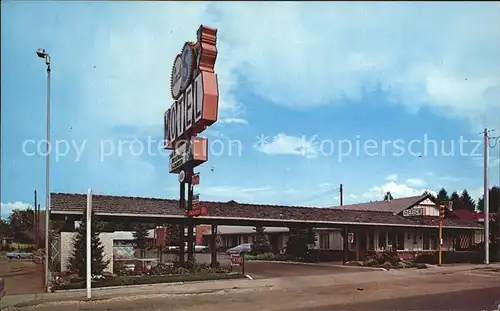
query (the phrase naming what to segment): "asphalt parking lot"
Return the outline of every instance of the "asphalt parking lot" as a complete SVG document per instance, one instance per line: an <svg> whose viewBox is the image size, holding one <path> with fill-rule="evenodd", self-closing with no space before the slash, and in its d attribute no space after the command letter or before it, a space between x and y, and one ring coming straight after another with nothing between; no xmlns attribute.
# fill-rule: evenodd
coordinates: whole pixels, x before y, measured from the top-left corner
<svg viewBox="0 0 500 311"><path fill-rule="evenodd" d="M364 268L342 267L329 264L317 264L319 265L278 262L268 262L250 261L245 263L245 273L256 279L279 277L293 277L298 276L332 274L371 271ZM217 253L217 259L222 267L230 267L230 261L229 256L224 253ZM195 256L197 262L209 264L211 263L211 255L198 253ZM241 267L235 267L233 271L241 271Z"/></svg>

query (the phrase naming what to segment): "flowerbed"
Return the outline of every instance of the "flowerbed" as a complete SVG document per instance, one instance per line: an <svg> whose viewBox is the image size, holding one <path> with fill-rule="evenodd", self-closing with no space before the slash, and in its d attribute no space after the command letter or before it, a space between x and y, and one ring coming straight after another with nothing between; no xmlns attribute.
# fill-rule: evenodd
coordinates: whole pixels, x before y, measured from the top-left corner
<svg viewBox="0 0 500 311"><path fill-rule="evenodd" d="M205 264L198 264L194 262L190 264L191 269L187 269L176 264L160 264L146 271L141 269L131 270L127 269L125 265L115 262L114 269L114 275L103 273L103 275L93 277L92 284L92 288L116 286L137 285L150 284L180 282L231 279L241 278L245 277L240 273L232 273L230 270L218 267L214 268ZM85 278L74 275L64 273L60 273L55 279L52 286L53 291L85 288L86 284Z"/></svg>
<svg viewBox="0 0 500 311"><path fill-rule="evenodd" d="M151 284L194 281L217 280L237 279L245 277L239 273L192 273L188 274L158 275L128 276L120 276L104 278L92 281L92 288L99 288L115 286L140 285ZM53 291L75 289L83 289L86 285L85 279L77 278L68 283L64 284L57 284L52 287Z"/></svg>

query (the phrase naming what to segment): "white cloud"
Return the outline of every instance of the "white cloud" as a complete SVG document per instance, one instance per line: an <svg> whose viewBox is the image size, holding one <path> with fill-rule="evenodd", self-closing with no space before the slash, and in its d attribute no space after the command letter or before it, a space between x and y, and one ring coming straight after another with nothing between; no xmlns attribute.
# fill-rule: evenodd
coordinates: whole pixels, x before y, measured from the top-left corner
<svg viewBox="0 0 500 311"><path fill-rule="evenodd" d="M388 181L397 181L398 177L398 175L396 174L392 174L386 177L387 182Z"/></svg>
<svg viewBox="0 0 500 311"><path fill-rule="evenodd" d="M247 120L240 118L227 118L217 121L223 124L248 124Z"/></svg>
<svg viewBox="0 0 500 311"><path fill-rule="evenodd" d="M15 202L1 203L1 213L0 218L7 219L11 213L14 209L25 210L28 208L32 208L32 205L27 203L21 202L17 201L19 202Z"/></svg>
<svg viewBox="0 0 500 311"><path fill-rule="evenodd" d="M406 180L406 184L407 184L412 187L422 187L426 185L426 182L424 180L415 178L411 178Z"/></svg>
<svg viewBox="0 0 500 311"><path fill-rule="evenodd" d="M318 186L323 189L330 188L332 185L329 183L322 183Z"/></svg>
<svg viewBox="0 0 500 311"><path fill-rule="evenodd" d="M267 139L262 139L256 147L258 151L271 155L289 155L304 156L307 158L315 158L318 156L318 152L317 147L313 141L314 140L308 140L304 137L289 136L285 134L281 133L274 137L273 137L271 142L268 142Z"/></svg>
<svg viewBox="0 0 500 311"><path fill-rule="evenodd" d="M85 104L88 112L104 121L112 123L141 124L161 123L161 116L171 101L168 88L172 63L175 55L180 52L184 42L195 39L196 26L201 21L219 29L217 69L219 79L221 118L244 118L233 111L242 106L238 99L237 92L249 87L257 94L279 105L304 108L341 103L343 98L354 100L361 98L363 93L379 87L396 103L415 110L423 106L430 106L447 116L459 116L480 124L498 125L499 121L492 112L497 108L500 91L498 52L500 54L500 31L499 6L493 3L455 3L446 7L432 3L243 3L158 3L130 7L104 21L91 32L93 45L82 47L80 34L89 34L87 23L58 32L68 65L78 58L78 65L69 66L85 78L79 82L86 92ZM130 29L129 20L136 20L135 27ZM328 56L316 54L316 51L328 51ZM66 51L73 45L75 52ZM183 12L181 19L178 12Z"/></svg>
<svg viewBox="0 0 500 311"><path fill-rule="evenodd" d="M354 200L357 199L357 196L353 194L349 194L348 197Z"/></svg>
<svg viewBox="0 0 500 311"><path fill-rule="evenodd" d="M473 188L475 189L468 190L470 196L477 201L477 200L483 196L484 192L484 188L483 187L479 187L477 188Z"/></svg>
<svg viewBox="0 0 500 311"><path fill-rule="evenodd" d="M382 200L387 192L390 192L394 198L399 198L403 197L416 196L420 195L427 190L431 193L436 193L427 189L414 187L410 186L406 184L399 184L394 181L390 181L380 186L375 186L371 188L367 191L362 194L363 197L370 200Z"/></svg>

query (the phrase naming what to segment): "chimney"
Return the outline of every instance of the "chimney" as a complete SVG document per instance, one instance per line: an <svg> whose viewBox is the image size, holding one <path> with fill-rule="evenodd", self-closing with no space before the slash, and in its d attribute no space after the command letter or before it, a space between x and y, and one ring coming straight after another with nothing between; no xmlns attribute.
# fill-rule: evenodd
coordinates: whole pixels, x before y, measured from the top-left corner
<svg viewBox="0 0 500 311"><path fill-rule="evenodd" d="M388 191L386 194L386 200L387 202L391 202L391 193Z"/></svg>
<svg viewBox="0 0 500 311"><path fill-rule="evenodd" d="M448 211L452 212L453 210L453 201L449 200L451 201L448 201L447 205Z"/></svg>

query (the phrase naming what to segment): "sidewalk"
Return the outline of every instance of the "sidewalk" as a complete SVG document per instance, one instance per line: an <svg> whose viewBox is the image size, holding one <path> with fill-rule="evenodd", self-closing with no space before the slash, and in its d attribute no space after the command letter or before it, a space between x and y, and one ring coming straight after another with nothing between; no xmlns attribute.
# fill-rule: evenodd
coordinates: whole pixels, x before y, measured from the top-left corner
<svg viewBox="0 0 500 311"><path fill-rule="evenodd" d="M196 294L226 291L237 291L262 288L277 289L291 289L346 284L357 284L405 279L420 278L439 273L454 273L470 271L474 269L487 267L484 265L453 265L419 270L415 269L407 269L383 271L350 272L327 275L321 275L263 279L251 280L247 279L227 280L158 284L115 287L97 288L92 290L92 299L108 299L120 296L165 295ZM3 307L22 305L29 305L55 301L76 300L86 300L86 289L80 289L50 293L6 296L3 300Z"/></svg>

